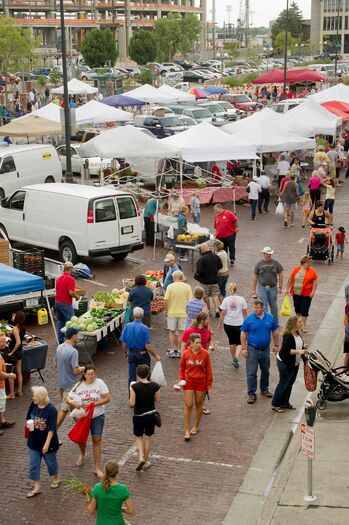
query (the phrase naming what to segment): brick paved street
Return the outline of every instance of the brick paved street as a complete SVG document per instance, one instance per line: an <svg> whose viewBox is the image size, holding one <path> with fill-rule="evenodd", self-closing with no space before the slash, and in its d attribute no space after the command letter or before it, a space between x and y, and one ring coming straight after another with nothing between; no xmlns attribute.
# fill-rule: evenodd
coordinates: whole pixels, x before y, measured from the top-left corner
<svg viewBox="0 0 349 525"><path fill-rule="evenodd" d="M129 521L134 525L220 525L261 441L274 415L270 409L270 401L260 398L254 406L246 405L245 364L237 371L231 367L225 333L215 333L216 351L213 356L214 384L210 403L211 414L203 417L201 432L187 444L183 439L182 394L173 392L172 386L176 380L179 360L166 359L167 338L164 316L153 316L152 341L156 350L163 356L163 365L169 387L161 390L161 402L159 407L163 420L163 427L157 430L153 443L152 456L153 467L148 472L136 473L137 457L132 449L133 443L131 410L127 401L127 364L120 349L111 339L108 349L96 353L97 376L105 380L111 391L112 402L106 408L107 417L104 431L103 462L113 457L123 462L118 480L128 485L133 493L137 515ZM93 524L95 520L87 514L85 501L82 496L64 492L63 488L54 491L49 488L46 469L42 468L43 494L28 501L24 496L28 490L27 467L28 461L23 431L26 411L30 397L29 385L25 385L25 397L8 402L7 418L17 420L17 425L0 438L0 522L7 525L62 524L76 525ZM276 248L275 256L284 266L286 276L306 250L308 230L302 229L299 216L295 228L284 230L281 219L272 212L259 217L255 222L250 221L250 209L245 206L237 206L240 228L238 236L236 266L230 270L230 278L238 282L239 292L251 304L251 277L254 265L260 256L259 250L266 244ZM349 269L349 250L342 261L337 261L330 269L326 263L313 263L320 276L318 291L311 308L308 339L310 341ZM128 262L114 263L108 258L88 262L96 275L96 281L111 288L122 284L122 279L150 269L160 269L165 251L159 248L155 262L151 258L150 249L133 254L142 264ZM58 455L62 478L68 478L73 473L91 485L97 481L92 472L92 448L89 442L87 462L78 470L73 467L77 454L77 447L65 436L72 423L67 419L59 432L63 443ZM54 339L49 327L38 327L33 324L27 328L49 340L49 356L44 376L52 401L58 404L58 391L52 366L55 349ZM344 225L349 231L348 183L337 192L335 211L335 226ZM203 224L212 228L213 218L212 208L205 208ZM103 289L92 282L83 282L84 287L91 293ZM276 367L272 359L271 390L275 387L277 376ZM194 284L190 263L185 263L184 268L190 284ZM39 378L34 375L30 384L39 384Z"/></svg>

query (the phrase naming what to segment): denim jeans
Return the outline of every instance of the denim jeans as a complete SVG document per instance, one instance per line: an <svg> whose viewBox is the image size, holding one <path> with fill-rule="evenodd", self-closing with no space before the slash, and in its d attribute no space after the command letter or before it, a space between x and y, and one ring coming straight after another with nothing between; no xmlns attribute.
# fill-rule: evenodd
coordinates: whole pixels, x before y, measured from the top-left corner
<svg viewBox="0 0 349 525"><path fill-rule="evenodd" d="M56 313L58 324L58 336L59 344L63 343L65 339L65 335L61 332L61 330L66 324L66 322L70 320L73 315L74 317L74 310L71 304L66 303L56 302L55 305Z"/></svg>
<svg viewBox="0 0 349 525"><path fill-rule="evenodd" d="M250 200L251 206L251 219L255 219L256 217L256 213L258 201L258 199L252 199Z"/></svg>
<svg viewBox="0 0 349 525"><path fill-rule="evenodd" d="M269 385L270 353L269 346L263 350L259 350L247 344L248 355L246 361L247 387L247 392L250 397L256 394L257 386L257 378L258 364L261 370L260 387L261 392L268 391Z"/></svg>
<svg viewBox="0 0 349 525"><path fill-rule="evenodd" d="M261 193L260 191L258 203L259 213L262 213L263 209L265 211L268 211L269 202L270 198L269 190L267 189L263 189L262 187Z"/></svg>
<svg viewBox="0 0 349 525"><path fill-rule="evenodd" d="M277 359L277 365L279 372L279 382L275 390L271 405L274 407L282 407L284 408L288 406L293 385L296 379L299 369L299 365L291 367L287 367L283 362Z"/></svg>
<svg viewBox="0 0 349 525"><path fill-rule="evenodd" d="M278 322L278 317L277 294L277 285L269 288L264 287L266 286L258 285L258 293L259 299L263 302L265 311L268 312L270 307L270 312Z"/></svg>
<svg viewBox="0 0 349 525"><path fill-rule="evenodd" d="M136 370L138 365L142 364L146 364L150 367L151 360L150 355L146 350L144 354L139 351L133 350L134 351L129 351L128 356L129 373L128 378L128 384L130 385L131 382L137 380Z"/></svg>
<svg viewBox="0 0 349 525"><path fill-rule="evenodd" d="M29 449L29 479L33 481L40 481L40 471L41 461L43 457L48 469L50 477L58 474L58 464L56 456L56 452L52 452L44 454L40 451Z"/></svg>
<svg viewBox="0 0 349 525"><path fill-rule="evenodd" d="M197 213L197 214L192 213L192 218L194 223L196 224L200 224L201 217L201 213Z"/></svg>
<svg viewBox="0 0 349 525"><path fill-rule="evenodd" d="M224 238L218 238L224 245L224 249L228 254L228 248L229 250L230 262L234 263L235 259L235 245L236 233Z"/></svg>

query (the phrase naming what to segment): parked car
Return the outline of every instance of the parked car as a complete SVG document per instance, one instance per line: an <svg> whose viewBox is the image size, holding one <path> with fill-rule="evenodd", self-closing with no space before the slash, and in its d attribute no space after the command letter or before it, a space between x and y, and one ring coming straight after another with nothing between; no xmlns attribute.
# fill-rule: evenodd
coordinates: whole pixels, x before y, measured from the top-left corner
<svg viewBox="0 0 349 525"><path fill-rule="evenodd" d="M224 109L219 103L220 102L212 101L198 101L198 105L201 107L208 109L212 115L212 124L217 125L215 126L220 126L226 123L226 120L228 116ZM233 120L236 120L236 116L235 119Z"/></svg>
<svg viewBox="0 0 349 525"><path fill-rule="evenodd" d="M195 64L188 63L186 60L174 60L173 63L178 65L182 67L184 70L188 70L192 69L195 65Z"/></svg>
<svg viewBox="0 0 349 525"><path fill-rule="evenodd" d="M246 114L244 111L236 109L231 103L227 101L219 100L219 104L225 111L227 115L226 119L233 121L239 118L237 117L242 118L246 116Z"/></svg>
<svg viewBox="0 0 349 525"><path fill-rule="evenodd" d="M240 109L246 112L253 112L260 108L262 108L262 104L252 101L251 98L244 94L233 94L224 94L221 96L221 100L230 102L235 108Z"/></svg>
<svg viewBox="0 0 349 525"><path fill-rule="evenodd" d="M89 128L87 129L77 130L75 134L71 136L71 140L74 142L83 143L88 141L94 138L99 135L102 131L101 129L97 128Z"/></svg>
<svg viewBox="0 0 349 525"><path fill-rule="evenodd" d="M188 82L180 82L176 84L175 85L174 87L175 89L184 90L184 91L190 88L190 83Z"/></svg>
<svg viewBox="0 0 349 525"><path fill-rule="evenodd" d="M80 75L80 79L83 80L92 80L96 78L97 74L97 70L89 67L87 66L81 66L80 69L81 70Z"/></svg>
<svg viewBox="0 0 349 525"><path fill-rule="evenodd" d="M160 138L164 138L185 130L185 128L181 122L175 115L171 115L163 117L151 116L147 116L141 115L135 117L135 125L138 127L143 127L150 130L156 137Z"/></svg>
<svg viewBox="0 0 349 525"><path fill-rule="evenodd" d="M81 256L101 256L110 255L117 260L125 258L128 253L143 248L141 219L139 210L133 196L126 192L117 191L111 186L98 187L64 183L66 184L41 184L25 186L18 190L2 203L0 209L0 228L4 230L10 241L16 241L41 248L59 251L61 260L76 263Z"/></svg>
<svg viewBox="0 0 349 525"><path fill-rule="evenodd" d="M302 98L298 99L289 99L281 101L279 103L271 105L271 109L278 113L285 113L290 110L298 106L306 100L305 98Z"/></svg>
<svg viewBox="0 0 349 525"><path fill-rule="evenodd" d="M138 67L133 67L131 68L126 68L127 73L128 71L129 76L133 77L141 74L141 69Z"/></svg>
<svg viewBox="0 0 349 525"><path fill-rule="evenodd" d="M191 71L184 71L182 77L184 82L190 82L203 83L209 80L210 80L211 77L203 74L199 71L193 70L189 70Z"/></svg>
<svg viewBox="0 0 349 525"><path fill-rule="evenodd" d="M180 72L184 71L184 68L177 63L171 62L166 62L162 64L161 73L162 75L164 71L171 72Z"/></svg>
<svg viewBox="0 0 349 525"><path fill-rule="evenodd" d="M182 115L187 116L193 119L198 123L203 122L212 122L212 115L210 111L206 108L201 107L197 106L188 106L172 105L168 107L173 110L176 115Z"/></svg>
<svg viewBox="0 0 349 525"><path fill-rule="evenodd" d="M188 116L184 115L178 115L177 118L183 123L181 124L187 128L197 125L197 122L192 118Z"/></svg>
<svg viewBox="0 0 349 525"><path fill-rule="evenodd" d="M44 68L39 68L35 70L30 73L30 78L32 79L36 79L42 76L48 79L50 76L53 70L54 69L50 68L42 67Z"/></svg>
<svg viewBox="0 0 349 525"><path fill-rule="evenodd" d="M0 199L3 199L24 185L32 184L61 182L62 178L62 168L56 150L52 145L45 144L41 145L34 144L30 145L14 145L0 150Z"/></svg>
<svg viewBox="0 0 349 525"><path fill-rule="evenodd" d="M81 144L71 144L71 156L72 172L74 173L81 174L84 166L88 163L89 171L90 175L99 176L101 170L105 169L111 166L112 159L102 159L96 156L92 157L85 157L80 154ZM66 170L66 145L61 146L57 147L57 151L59 159L64 173Z"/></svg>

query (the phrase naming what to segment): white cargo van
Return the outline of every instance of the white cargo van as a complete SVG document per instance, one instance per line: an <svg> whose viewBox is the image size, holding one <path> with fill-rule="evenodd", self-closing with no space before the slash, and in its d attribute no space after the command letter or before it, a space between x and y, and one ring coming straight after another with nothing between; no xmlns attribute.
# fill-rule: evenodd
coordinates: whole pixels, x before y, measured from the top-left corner
<svg viewBox="0 0 349 525"><path fill-rule="evenodd" d="M32 144L34 145L14 146L0 149L0 200L6 196L11 194L17 189L25 185L31 184L61 182L62 178L62 168L55 148L51 145L44 145Z"/></svg>
<svg viewBox="0 0 349 525"><path fill-rule="evenodd" d="M10 241L15 241L60 252L61 260L76 262L80 256L99 256L110 255L117 260L121 260L130 252L143 248L140 212L132 195L126 192L116 191L113 186L95 187L73 184L41 184L21 188L0 204L0 228L4 229Z"/></svg>

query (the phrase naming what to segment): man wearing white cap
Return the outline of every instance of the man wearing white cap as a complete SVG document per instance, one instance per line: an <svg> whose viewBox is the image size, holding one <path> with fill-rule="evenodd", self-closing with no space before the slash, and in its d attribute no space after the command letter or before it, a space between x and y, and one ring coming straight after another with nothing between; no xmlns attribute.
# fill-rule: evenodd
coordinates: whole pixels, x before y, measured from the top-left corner
<svg viewBox="0 0 349 525"><path fill-rule="evenodd" d="M282 294L283 278L283 267L278 261L272 258L274 251L271 247L267 246L262 249L261 251L263 258L256 264L254 272L252 284L253 296L255 298L259 297L262 301L264 305L265 311L268 311L268 304L271 313L277 321L278 318L277 293ZM257 292L257 283L258 285L258 295Z"/></svg>

